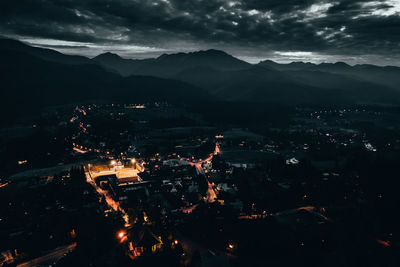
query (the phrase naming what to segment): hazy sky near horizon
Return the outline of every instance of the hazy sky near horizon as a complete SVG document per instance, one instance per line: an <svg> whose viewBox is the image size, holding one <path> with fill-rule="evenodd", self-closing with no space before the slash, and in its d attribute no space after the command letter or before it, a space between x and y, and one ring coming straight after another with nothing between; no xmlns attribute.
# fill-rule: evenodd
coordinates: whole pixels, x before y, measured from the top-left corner
<svg viewBox="0 0 400 267"><path fill-rule="evenodd" d="M266 59L270 59L284 63L294 61L326 62L343 61L353 64L366 63L385 65L400 65L400 0L340 0L334 1L316 0L145 0L0 0L0 35L17 39L39 46L51 48L70 54L79 54L91 57L104 52L110 51L127 58L139 58L154 57L164 53L183 52L214 48L223 50L237 57L253 63Z"/></svg>

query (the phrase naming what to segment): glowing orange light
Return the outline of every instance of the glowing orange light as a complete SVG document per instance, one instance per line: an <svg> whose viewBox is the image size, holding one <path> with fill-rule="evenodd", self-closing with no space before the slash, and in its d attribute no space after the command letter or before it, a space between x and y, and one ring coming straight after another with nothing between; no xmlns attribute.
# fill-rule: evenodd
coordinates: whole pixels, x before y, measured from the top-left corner
<svg viewBox="0 0 400 267"><path fill-rule="evenodd" d="M176 240L174 242L176 246L178 244L178 240Z"/></svg>
<svg viewBox="0 0 400 267"><path fill-rule="evenodd" d="M125 236L125 232L124 231L120 231L121 232L118 232L117 236L119 237L117 238L123 239Z"/></svg>

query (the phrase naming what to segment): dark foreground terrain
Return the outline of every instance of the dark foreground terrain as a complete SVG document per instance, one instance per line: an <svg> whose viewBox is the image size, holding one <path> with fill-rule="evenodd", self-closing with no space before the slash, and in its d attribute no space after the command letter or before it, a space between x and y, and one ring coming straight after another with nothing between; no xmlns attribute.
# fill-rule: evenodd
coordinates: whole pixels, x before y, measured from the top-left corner
<svg viewBox="0 0 400 267"><path fill-rule="evenodd" d="M398 266L399 261L395 248L398 242L398 167L400 163L400 109L388 106L353 105L328 107L267 105L242 102L213 102L206 104L173 104L166 102L115 103L98 102L43 108L36 112L17 117L3 126L0 132L0 212L0 266L269 266Z"/></svg>

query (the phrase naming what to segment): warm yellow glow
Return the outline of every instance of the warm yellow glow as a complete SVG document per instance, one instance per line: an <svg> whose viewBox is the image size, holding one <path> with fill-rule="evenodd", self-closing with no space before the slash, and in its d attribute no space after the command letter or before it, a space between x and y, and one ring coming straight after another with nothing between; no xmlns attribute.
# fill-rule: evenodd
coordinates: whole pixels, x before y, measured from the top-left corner
<svg viewBox="0 0 400 267"><path fill-rule="evenodd" d="M143 213L143 217L145 222L148 222L149 219L146 213L144 211Z"/></svg>
<svg viewBox="0 0 400 267"><path fill-rule="evenodd" d="M117 236L119 236L117 237L121 239L124 238L125 234L125 232L124 231L120 231L121 232L118 232Z"/></svg>
<svg viewBox="0 0 400 267"><path fill-rule="evenodd" d="M178 244L178 240L176 240L174 242L176 246Z"/></svg>
<svg viewBox="0 0 400 267"><path fill-rule="evenodd" d="M131 159L131 163L134 164L136 161L136 159Z"/></svg>

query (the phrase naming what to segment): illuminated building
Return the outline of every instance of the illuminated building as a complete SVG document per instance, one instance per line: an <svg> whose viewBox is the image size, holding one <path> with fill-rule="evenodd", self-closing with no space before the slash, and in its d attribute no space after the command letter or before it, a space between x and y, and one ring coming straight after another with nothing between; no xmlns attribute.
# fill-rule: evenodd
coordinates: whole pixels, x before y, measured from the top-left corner
<svg viewBox="0 0 400 267"><path fill-rule="evenodd" d="M136 257L142 256L145 253L155 253L159 251L162 247L163 243L160 236L156 236L155 234L151 232L149 228L145 227L143 227L140 231L134 230L130 231L130 236L129 249L133 256Z"/></svg>

